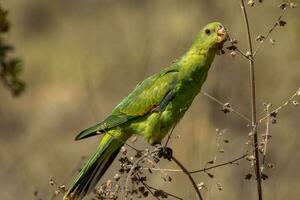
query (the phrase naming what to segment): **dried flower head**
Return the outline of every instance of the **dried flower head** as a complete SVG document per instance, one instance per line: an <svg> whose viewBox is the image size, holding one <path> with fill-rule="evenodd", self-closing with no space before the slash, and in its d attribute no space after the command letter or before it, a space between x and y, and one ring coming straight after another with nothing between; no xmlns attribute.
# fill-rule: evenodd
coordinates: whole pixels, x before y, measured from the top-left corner
<svg viewBox="0 0 300 200"><path fill-rule="evenodd" d="M250 6L253 7L255 5L255 1L254 0L250 0L246 3Z"/></svg>

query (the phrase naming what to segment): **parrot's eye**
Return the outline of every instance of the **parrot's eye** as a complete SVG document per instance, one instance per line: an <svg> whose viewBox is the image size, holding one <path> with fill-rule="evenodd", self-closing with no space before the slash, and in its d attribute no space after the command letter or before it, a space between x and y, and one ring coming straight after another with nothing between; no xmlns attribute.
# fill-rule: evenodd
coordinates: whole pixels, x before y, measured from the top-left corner
<svg viewBox="0 0 300 200"><path fill-rule="evenodd" d="M208 29L206 29L205 32L208 36L209 35L211 31Z"/></svg>

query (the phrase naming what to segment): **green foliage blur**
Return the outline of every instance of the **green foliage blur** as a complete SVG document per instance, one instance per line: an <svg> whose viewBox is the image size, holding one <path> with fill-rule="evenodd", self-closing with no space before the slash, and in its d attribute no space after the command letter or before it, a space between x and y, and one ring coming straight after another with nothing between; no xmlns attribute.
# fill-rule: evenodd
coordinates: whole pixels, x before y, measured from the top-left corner
<svg viewBox="0 0 300 200"><path fill-rule="evenodd" d="M8 54L14 49L13 46L7 44L4 40L3 35L8 33L10 30L10 25L8 19L7 20L8 11L4 10L0 5L0 62L1 66L0 75L3 84L11 90L12 94L16 96L20 94L24 91L25 87L25 86L24 82L20 80L19 75L21 73L23 65L22 64L21 60L18 58L10 58L9 59Z"/></svg>

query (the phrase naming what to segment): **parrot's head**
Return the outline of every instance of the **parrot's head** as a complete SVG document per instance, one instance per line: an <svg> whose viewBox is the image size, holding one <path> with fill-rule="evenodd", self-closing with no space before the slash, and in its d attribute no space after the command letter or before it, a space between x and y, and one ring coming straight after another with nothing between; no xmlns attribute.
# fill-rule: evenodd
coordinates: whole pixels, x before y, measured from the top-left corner
<svg viewBox="0 0 300 200"><path fill-rule="evenodd" d="M228 39L228 35L225 28L221 23L217 22L213 22L208 24L199 32L199 33L197 36L198 42L200 46L200 48L205 49L214 49L218 50L222 49L224 42Z"/></svg>

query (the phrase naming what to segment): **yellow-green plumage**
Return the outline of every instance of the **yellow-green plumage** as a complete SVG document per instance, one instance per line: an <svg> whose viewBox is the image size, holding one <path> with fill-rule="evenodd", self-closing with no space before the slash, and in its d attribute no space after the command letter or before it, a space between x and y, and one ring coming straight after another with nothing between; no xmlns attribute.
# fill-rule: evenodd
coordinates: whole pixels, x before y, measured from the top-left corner
<svg viewBox="0 0 300 200"><path fill-rule="evenodd" d="M226 38L226 34L222 25L218 21L207 25L199 32L191 48L175 63L158 73L151 76L136 86L136 88L114 108L111 114L105 120L98 124L81 132L76 138L77 140L103 133L104 135L96 152L87 162L70 187L64 198L65 200L82 199L95 186L107 169L117 155L122 145L122 141L126 141L133 134L143 136L150 145L159 143L180 120L192 103L194 98L200 91L201 87L206 79L208 71L218 49L222 45Z"/></svg>

